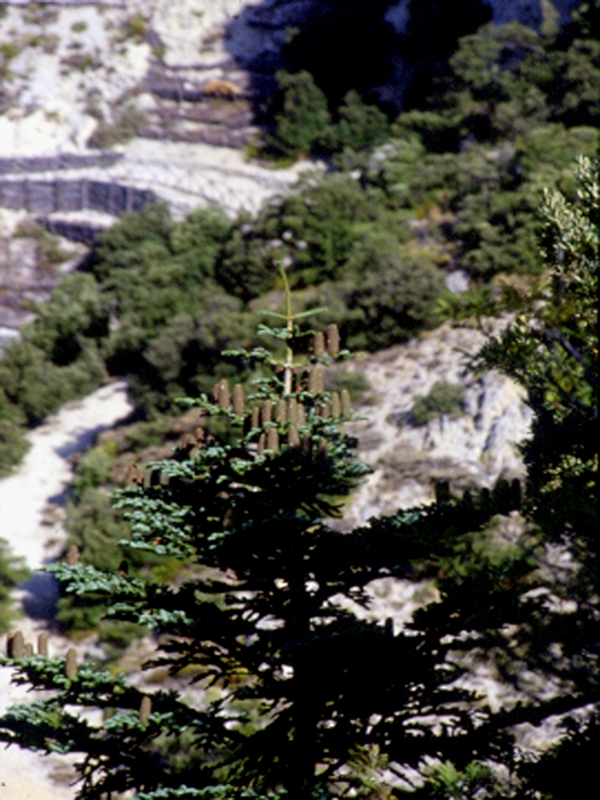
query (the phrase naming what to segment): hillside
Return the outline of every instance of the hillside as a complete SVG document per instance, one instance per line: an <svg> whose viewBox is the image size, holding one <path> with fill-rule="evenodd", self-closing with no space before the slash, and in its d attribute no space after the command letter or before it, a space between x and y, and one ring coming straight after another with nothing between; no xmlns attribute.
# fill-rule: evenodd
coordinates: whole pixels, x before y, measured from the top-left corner
<svg viewBox="0 0 600 800"><path fill-rule="evenodd" d="M469 361L485 342L547 291L548 253L539 249L543 189L559 188L568 203L575 201L574 157L595 154L599 113L595 81L600 73L600 50L591 33L592 5L571 3L468 3L470 11L428 38L427 14L437 10L441 24L453 10L434 3L316 4L308 0L65 3L9 3L0 5L0 288L0 474L14 473L0 484L4 534L16 552L35 526L38 551L30 566L40 566L40 507L32 502L27 517L19 512L22 482L33 466L17 467L31 441L40 443L46 420L66 403L112 395L124 377L135 413L123 424L99 432L96 419L77 432L78 442L57 445L35 470L57 469L72 485L47 498L42 524L52 521L55 556L76 544L86 565L117 570L125 524L107 496L148 464L185 449L197 432L197 416L182 412L178 398L208 393L222 380L240 380L247 394L264 371L221 351L263 345L255 330L258 313L284 313L286 296L301 315L322 307L321 326L335 323L357 359L326 373L326 391L351 390L360 420L347 428L359 437L359 455L374 471L345 504L345 520L330 524L337 533L421 504L435 510L446 486L457 510L474 494L478 512L525 478L534 456L526 446L527 467L518 445L539 435L526 376L513 381L495 369L493 357L479 373ZM141 629L98 622L104 606L63 597L56 610L63 634L94 630L115 663ZM410 591L388 577L385 592L366 584L367 618L376 622L389 612L402 627L415 609ZM520 547L525 531L511 505L511 523L480 546ZM133 570L176 588L187 575L139 558ZM429 573L446 582L455 564L442 558ZM488 680L487 664L483 684L491 708L497 686ZM551 543L550 570L563 558ZM500 353L495 363L503 373L513 374Z"/></svg>

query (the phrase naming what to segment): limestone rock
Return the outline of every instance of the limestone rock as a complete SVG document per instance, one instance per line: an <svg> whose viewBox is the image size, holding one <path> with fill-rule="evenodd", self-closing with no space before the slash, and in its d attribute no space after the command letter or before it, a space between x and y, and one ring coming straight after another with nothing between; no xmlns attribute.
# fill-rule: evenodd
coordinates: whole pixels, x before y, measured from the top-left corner
<svg viewBox="0 0 600 800"><path fill-rule="evenodd" d="M436 331L425 334L420 338L368 357L351 367L364 373L372 387L365 403L355 410L365 419L354 425L352 432L359 437L361 458L373 468L373 474L357 492L352 507L353 522L365 522L369 517L433 501L435 480L448 480L452 491L461 492L468 488L491 487L501 477L509 479L524 477L524 467L518 446L529 434L532 412L525 403L523 390L511 380L494 371L476 375L469 369L468 361L483 344L484 336L479 330L454 328L444 325ZM461 385L465 390L464 412L456 415L434 415L426 425L415 426L410 413L417 396L428 394L435 383L441 380Z"/></svg>

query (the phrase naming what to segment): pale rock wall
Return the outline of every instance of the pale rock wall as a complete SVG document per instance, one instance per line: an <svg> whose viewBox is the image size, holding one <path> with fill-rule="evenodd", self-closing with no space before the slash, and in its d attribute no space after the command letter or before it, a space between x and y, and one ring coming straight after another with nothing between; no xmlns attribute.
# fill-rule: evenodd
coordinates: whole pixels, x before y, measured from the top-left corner
<svg viewBox="0 0 600 800"><path fill-rule="evenodd" d="M455 493L469 488L485 486L491 488L499 478L524 478L525 471L518 446L529 434L532 416L521 387L496 371L477 375L468 369L468 361L481 347L486 338L479 330L445 326L408 343L357 361L349 368L364 372L371 386L364 403L355 409L365 420L353 426L352 431L359 439L359 457L375 470L357 492L351 508L352 522L365 523L371 516L394 513L398 508L408 508L433 501L435 480L447 480ZM464 413L455 415L437 415L428 424L417 427L411 421L410 412L417 396L427 394L436 382L441 380L462 385L465 390Z"/></svg>

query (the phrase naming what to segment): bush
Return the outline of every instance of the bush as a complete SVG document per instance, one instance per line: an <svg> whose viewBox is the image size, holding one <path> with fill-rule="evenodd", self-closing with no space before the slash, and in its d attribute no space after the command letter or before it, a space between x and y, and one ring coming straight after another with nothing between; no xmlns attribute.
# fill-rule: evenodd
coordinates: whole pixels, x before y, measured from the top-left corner
<svg viewBox="0 0 600 800"><path fill-rule="evenodd" d="M24 428L26 419L23 411L17 403L9 400L4 391L0 388L0 478L5 477L27 452L29 445L25 437L25 432Z"/></svg>
<svg viewBox="0 0 600 800"><path fill-rule="evenodd" d="M326 387L328 391L341 393L344 390L348 391L350 397L354 400L360 400L364 394L369 390L370 386L369 382L363 372L353 370L351 371L339 366L337 369L327 376Z"/></svg>
<svg viewBox="0 0 600 800"><path fill-rule="evenodd" d="M417 426L426 425L435 415L454 415L462 413L464 409L465 390L462 386L445 381L437 381L426 396L417 396L411 411L412 423Z"/></svg>
<svg viewBox="0 0 600 800"><path fill-rule="evenodd" d="M315 285L340 275L355 241L360 235L361 226L376 219L382 212L381 199L374 190L363 190L358 182L347 174L310 175L298 184L295 191L285 197L276 199L266 205L253 223L244 219L238 226L225 250L223 262L219 270L219 280L227 290L246 300L272 289L277 285L276 264L282 260L286 265L286 271L290 284L297 288Z"/></svg>
<svg viewBox="0 0 600 800"><path fill-rule="evenodd" d="M433 263L434 253L426 252L412 252L402 247L392 235L383 231L372 231L357 242L348 260L345 271L348 284L343 296L350 315L341 325L350 347L374 350L403 341L424 328L431 327L435 322L435 306L444 288L444 277L442 271Z"/></svg>
<svg viewBox="0 0 600 800"><path fill-rule="evenodd" d="M58 366L48 359L41 349L26 341L17 341L8 346L0 363L0 383L4 388L5 397L22 411L28 426L33 427L41 423L47 415L56 411L65 402L83 396L99 387L106 376L103 364L97 351L93 346L87 346L76 360L67 366Z"/></svg>
<svg viewBox="0 0 600 800"><path fill-rule="evenodd" d="M277 150L287 155L306 156L312 151L326 148L331 135L331 118L325 96L316 85L310 73L303 71L292 74L280 71L277 76L279 87L283 94L283 108L275 119L275 133L268 141Z"/></svg>
<svg viewBox="0 0 600 800"><path fill-rule="evenodd" d="M53 292L50 302L39 305L36 309L36 316L33 322L23 330L23 338L43 350L49 359L58 366L67 366L77 359L88 345L85 341L102 339L107 336L109 319L108 304L93 276L75 272L64 277Z"/></svg>
<svg viewBox="0 0 600 800"><path fill-rule="evenodd" d="M221 358L221 351L234 347L239 341L249 342L253 339L248 314L244 311L240 302L213 285L208 285L196 299L194 315L184 314L178 315L162 328L160 334L142 348L137 362L136 373L130 380L130 393L133 400L147 414L176 410L176 398L211 391L217 376L223 377L232 374L236 368Z"/></svg>
<svg viewBox="0 0 600 800"><path fill-rule="evenodd" d="M25 566L22 559L12 556L5 540L0 537L0 633L5 633L14 621L15 613L15 609L12 594L12 590L29 577L29 571Z"/></svg>
<svg viewBox="0 0 600 800"><path fill-rule="evenodd" d="M114 463L114 454L106 447L95 447L84 454L77 463L75 471L75 475L70 488L77 498L81 498L88 490L102 485L107 482Z"/></svg>
<svg viewBox="0 0 600 800"><path fill-rule="evenodd" d="M170 250L184 268L186 282L202 285L206 279L216 278L216 271L223 247L231 235L232 224L222 209L216 206L207 208L196 209L189 214L183 222L175 223L170 234Z"/></svg>
<svg viewBox="0 0 600 800"><path fill-rule="evenodd" d="M373 148L387 139L389 134L389 125L387 117L377 106L366 104L354 89L346 95L343 103L338 110L339 118L334 131L336 149L347 149L357 152Z"/></svg>

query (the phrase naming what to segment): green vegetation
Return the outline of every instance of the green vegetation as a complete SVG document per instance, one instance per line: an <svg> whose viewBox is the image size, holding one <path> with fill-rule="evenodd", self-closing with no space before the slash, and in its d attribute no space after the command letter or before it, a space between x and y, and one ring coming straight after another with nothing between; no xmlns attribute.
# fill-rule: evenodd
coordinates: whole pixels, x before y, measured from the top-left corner
<svg viewBox="0 0 600 800"><path fill-rule="evenodd" d="M278 81L280 89L284 94L284 104L282 112L278 119L272 145L285 153L306 155L325 146L331 120L324 94L316 86L309 72L302 71L295 74L279 74Z"/></svg>
<svg viewBox="0 0 600 800"><path fill-rule="evenodd" d="M99 117L97 126L87 143L89 147L101 149L109 149L116 144L125 143L134 138L146 121L146 115L144 111L129 103L113 109L111 120L106 120L98 109L95 109L95 116ZM90 56L84 56L85 60L75 65L84 70L95 65Z"/></svg>
<svg viewBox="0 0 600 800"><path fill-rule="evenodd" d="M19 47L16 43L12 42L3 42L0 46L0 55L5 62L10 60L18 56L20 51Z"/></svg>
<svg viewBox="0 0 600 800"><path fill-rule="evenodd" d="M117 44L122 44L131 39L137 42L142 42L148 30L148 19L140 11L133 14L127 15L122 21L120 26L113 35L113 41Z"/></svg>
<svg viewBox="0 0 600 800"><path fill-rule="evenodd" d="M434 505L399 512L343 534L327 524L367 470L352 458L354 442L343 433L343 421L351 417L346 397L323 390L323 366L346 356L334 325L325 334L301 329L306 313L292 314L286 273L281 271L287 310L259 331L284 343L282 358L262 346L223 357L258 362L264 370L250 397L221 379L213 394L188 401L202 423L169 457L150 464L146 476L134 469L115 506L128 514L132 534L101 553L113 563L103 568L73 557L50 568L70 596L104 601L107 620L154 628L161 653L144 670L168 670L171 688L150 693L90 664L11 652L5 660L23 681L45 692L43 699L8 710L0 722L0 739L44 752L80 753L80 798L132 789L143 800L207 797L304 800L356 796L400 798L390 775L402 775L415 798L561 800L572 797L572 764L586 786L594 777L599 736L597 619L599 610L597 512L597 321L599 189L597 171L589 159L580 159L573 181L574 199L553 190L546 195L541 235L546 272L532 293L522 294L515 319L503 333L489 339L474 361L482 369L495 368L519 381L536 416L528 446L526 491L517 482L452 498L441 484ZM436 600L419 607L411 621L397 627L393 619L358 619L340 599L367 606L366 586L375 579L392 577L421 588L426 579L437 589ZM515 728L547 724L553 718L561 734L540 753L524 756ZM87 492L107 469L110 450L94 451L80 463L81 489ZM140 554L179 565L170 581L130 569ZM512 700L496 708L482 695L477 677L486 667ZM112 710L98 727L78 709ZM497 305L516 309L510 292Z"/></svg>
<svg viewBox="0 0 600 800"><path fill-rule="evenodd" d="M442 414L451 415L459 414L463 411L465 392L462 386L445 381L437 381L427 395L416 397L411 413L412 420L415 425L420 426L427 424L434 416Z"/></svg>
<svg viewBox="0 0 600 800"><path fill-rule="evenodd" d="M31 218L27 218L17 226L14 235L16 237L23 237L32 238L37 241L36 254L36 265L38 269L45 273L53 271L56 265L63 263L69 259L70 255L61 246L59 238L51 234Z"/></svg>
<svg viewBox="0 0 600 800"><path fill-rule="evenodd" d="M207 393L216 380L237 375L247 388L260 371L237 359L222 360L221 350L259 345L250 311L283 309L283 281L273 266L283 262L295 306L300 312L327 305L322 324L336 321L349 347L373 350L402 341L437 323L439 310L462 317L496 313L500 296L505 310L519 311L530 294L543 297L551 258L539 250L538 237L547 231L537 213L546 186L559 188L569 209L579 191L570 167L578 153L593 157L597 150L599 51L590 26L597 3L582 3L569 26L559 33L548 23L540 34L517 25L476 29L483 20L473 13L469 31L452 28L453 2L439 11L448 20L434 31L417 3L410 36L402 44L405 59L422 60L424 35L438 37L437 61L415 71L405 97L407 109L398 115L387 103L377 108L374 87L388 75L380 58L390 43L381 26L381 4L345 3L335 24L360 26L363 59L354 38L329 37L340 3L328 0L310 29L329 44L305 60L306 31L290 32L287 68L279 76L281 92L271 107L266 152L289 159L308 153L329 159L331 171L309 175L289 195L271 200L253 217L242 213L232 222L218 209L202 209L176 224L165 207L148 207L140 214L129 214L102 237L85 271L63 278L50 303L39 307L21 342L10 344L0 365L0 474L6 474L27 449L23 433L65 402L97 388L109 375L127 375L132 396L145 420L129 435L129 446L138 450L171 435L178 397ZM102 548L92 544L95 535L108 544L126 537L123 520L110 507L105 488L96 485L111 458L98 452L82 463L68 515L72 539L94 564ZM124 104L109 124L101 119L93 143L105 148L134 134L144 120L132 105ZM98 598L86 608L61 599L61 622L74 631L99 625ZM416 413L457 413L463 400L443 393L423 400ZM466 269L471 289L458 298L444 291L446 269ZM576 365L541 359L539 379L568 370L570 385L584 380ZM459 763L435 779L466 787L474 773ZM61 255L54 240L40 236L39 255L50 270ZM564 502L575 520L589 513L568 480ZM578 428L562 427L539 412L552 435L578 437ZM126 36L145 36L142 17L127 28ZM144 575L157 575L158 566L141 561L134 568ZM568 467L554 464L555 453L547 459L559 482ZM522 367L515 377L529 387L530 370ZM319 63L325 52L334 54L340 65ZM0 70L8 71L11 49L0 57ZM523 353L513 346L515 370ZM558 396L571 390L564 385L552 390ZM590 471L581 467L581 489ZM492 355L502 368L502 353ZM454 48L458 33L467 34Z"/></svg>
<svg viewBox="0 0 600 800"><path fill-rule="evenodd" d="M4 634L14 627L16 614L11 595L13 589L29 577L29 572L23 565L22 560L12 556L5 540L0 537L0 633Z"/></svg>
<svg viewBox="0 0 600 800"><path fill-rule="evenodd" d="M556 186L572 199L576 188L569 168L578 154L595 156L598 115L594 89L600 74L586 3L581 6L571 26L558 33L539 34L517 25L486 27L463 38L436 83L420 77L430 93L390 122L358 85L339 85L332 104L332 83L320 83L324 70L291 69L279 76L284 91L273 111L272 145L287 153L314 151L332 156L334 170L306 176L290 194L271 200L253 217L242 212L233 222L217 209L204 209L175 224L165 208L148 208L138 215L128 214L100 239L83 284L70 289L68 280L31 328L24 329L24 342L8 349L2 371L5 400L15 405L9 417L33 425L65 398L98 385L105 375L129 375L132 397L147 417L175 411L175 398L204 391L215 378L231 376L239 366L222 363L219 353L233 344L251 346L255 340L248 310L281 308L282 286L274 265L283 261L298 310L328 306L324 322L336 322L349 347L374 350L406 339L437 323L436 310L461 304L443 288L447 268L461 267L471 282L463 305L474 313L474 298L482 309L501 287L512 286L516 294L545 271L536 240L542 229L537 213L545 186ZM142 118L127 104L114 125L100 121L93 143L103 147L134 133ZM0 431L1 469L8 470L23 450L17 429ZM50 240L40 240L40 253L49 265L59 257ZM365 31L377 31L375 9L356 9L365 15ZM327 27L335 3L328 3L323 12ZM81 308L80 291L95 310Z"/></svg>

